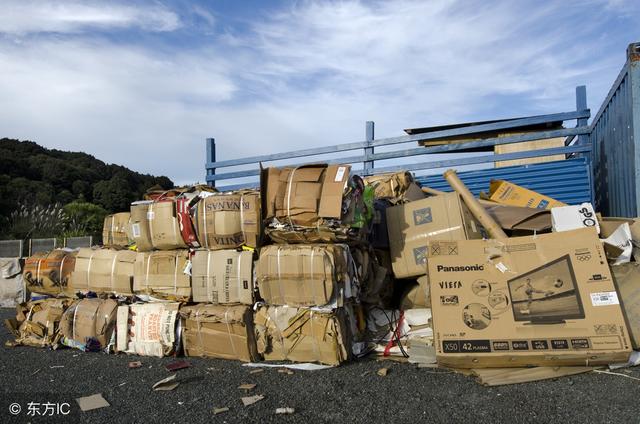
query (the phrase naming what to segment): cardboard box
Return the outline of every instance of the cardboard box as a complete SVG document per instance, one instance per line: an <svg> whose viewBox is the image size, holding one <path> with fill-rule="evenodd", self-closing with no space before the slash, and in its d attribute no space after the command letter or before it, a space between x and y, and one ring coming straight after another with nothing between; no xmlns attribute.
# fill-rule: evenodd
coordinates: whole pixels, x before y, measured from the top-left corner
<svg viewBox="0 0 640 424"><path fill-rule="evenodd" d="M633 262L611 267L620 297L620 302L625 313L632 345L635 350L640 350L640 264Z"/></svg>
<svg viewBox="0 0 640 424"><path fill-rule="evenodd" d="M631 348L629 335L602 245L594 229L586 228L569 232L496 240L439 242L430 242L428 264L436 346L439 363L446 366L466 368L538 366L595 365L627 361Z"/></svg>
<svg viewBox="0 0 640 424"><path fill-rule="evenodd" d="M387 223L389 235L393 272L397 278L404 278L426 274L427 243L432 240L458 240L482 238L481 227L460 199L458 193L448 193L392 207L387 209Z"/></svg>
<svg viewBox="0 0 640 424"><path fill-rule="evenodd" d="M77 252L75 268L70 277L69 286L74 292L83 292L92 291L98 293L105 293L128 296L133 294L132 288L134 272L134 265L137 253L129 250L98 249L82 248Z"/></svg>
<svg viewBox="0 0 640 424"><path fill-rule="evenodd" d="M73 301L73 299L57 298L48 298L39 300L22 303L16 307L16 318L5 320L5 324L9 330L16 338L14 342L7 342L7 345L16 346L20 345L38 347L50 347L58 343L59 336L60 321L65 311Z"/></svg>
<svg viewBox="0 0 640 424"><path fill-rule="evenodd" d="M133 290L135 294L142 294L159 298L182 301L188 301L191 297L191 283L190 276L186 273L189 260L189 250L175 250L173 251L164 251L142 252L137 253L134 266Z"/></svg>
<svg viewBox="0 0 640 424"><path fill-rule="evenodd" d="M406 290L401 299L400 308L402 310L425 308L431 308L431 303L429 283L428 276L425 275L418 278L415 284L413 284Z"/></svg>
<svg viewBox="0 0 640 424"><path fill-rule="evenodd" d="M109 247L125 247L129 245L130 213L128 212L123 212L105 216L104 220L102 238L103 245Z"/></svg>
<svg viewBox="0 0 640 424"><path fill-rule="evenodd" d="M275 218L279 221L286 224L313 227L322 219L334 219L339 220L342 216L342 202L344 190L349 179L350 165L333 165L319 164L295 167L269 168L262 170L261 177L261 185L263 204L263 220L267 221Z"/></svg>
<svg viewBox="0 0 640 424"><path fill-rule="evenodd" d="M259 290L262 298L271 305L308 306L322 306L334 302L342 302L345 297L355 296L355 292L351 291L351 284L355 283L353 270L351 266L351 255L347 245L339 244L321 244L319 245L272 245L266 246L261 249L256 271Z"/></svg>
<svg viewBox="0 0 640 424"><path fill-rule="evenodd" d="M110 299L86 298L75 302L64 312L60 324L60 332L63 337L62 344L85 351L96 351L106 349L111 340L116 324L116 313L118 305L117 301Z"/></svg>
<svg viewBox="0 0 640 424"><path fill-rule="evenodd" d="M320 312L307 309L284 306L262 306L256 311L254 320L258 351L268 361L318 362L329 365L337 365L349 359L351 354L351 338L346 322L346 310L341 308L332 312Z"/></svg>
<svg viewBox="0 0 640 424"><path fill-rule="evenodd" d="M160 357L167 356L179 351L181 326L178 319L179 303L173 302L156 302L154 303L141 303L121 306L117 308L116 351L139 355Z"/></svg>
<svg viewBox="0 0 640 424"><path fill-rule="evenodd" d="M509 206L486 201L481 201L488 214L505 230L509 230L513 234L514 232L521 233L526 232L530 233L534 232L536 233L547 232L552 229L551 214L549 210L524 207Z"/></svg>
<svg viewBox="0 0 640 424"><path fill-rule="evenodd" d="M503 180L492 180L490 184L490 195L489 199L498 203L515 206L544 209L550 209L554 207L566 206L566 204L553 199L536 192Z"/></svg>
<svg viewBox="0 0 640 424"><path fill-rule="evenodd" d="M144 252L153 250L153 247L147 214L152 201L141 201L132 203L130 210L130 226L129 233L131 238L135 244L138 251Z"/></svg>
<svg viewBox="0 0 640 424"><path fill-rule="evenodd" d="M253 252L248 251L224 250L211 251L197 250L191 260L192 266L191 273L193 302L206 302L214 304L230 304L237 303L252 305L254 301L253 295L255 286L253 268Z"/></svg>
<svg viewBox="0 0 640 424"><path fill-rule="evenodd" d="M199 200L194 209L193 219L200 244L207 249L231 249L240 247L244 245L251 247L257 247L260 239L261 218L260 207L260 196L258 191L241 191L230 194L214 194Z"/></svg>
<svg viewBox="0 0 640 424"><path fill-rule="evenodd" d="M551 209L552 227L554 232L566 231L589 227L595 227L597 232L600 233L600 229L597 217L593 207L590 203L583 203L579 205L575 205L559 207L555 207Z"/></svg>
<svg viewBox="0 0 640 424"><path fill-rule="evenodd" d="M37 253L27 258L24 265L23 272L23 278L25 282L27 290L34 293L45 294L56 296L73 296L73 290L68 286L70 274L74 271L76 253L69 250L57 249L47 253Z"/></svg>
<svg viewBox="0 0 640 424"><path fill-rule="evenodd" d="M157 202L153 202L148 204L147 218L149 227L149 231L152 244L155 249L164 250L182 249L188 247L182 237L180 223L177 212L175 199L168 199Z"/></svg>
<svg viewBox="0 0 640 424"><path fill-rule="evenodd" d="M181 308L180 315L183 321L183 344L185 355L226 359L233 359L248 362L259 361L253 327L253 313L251 307L245 306L219 306L207 304L199 304Z"/></svg>

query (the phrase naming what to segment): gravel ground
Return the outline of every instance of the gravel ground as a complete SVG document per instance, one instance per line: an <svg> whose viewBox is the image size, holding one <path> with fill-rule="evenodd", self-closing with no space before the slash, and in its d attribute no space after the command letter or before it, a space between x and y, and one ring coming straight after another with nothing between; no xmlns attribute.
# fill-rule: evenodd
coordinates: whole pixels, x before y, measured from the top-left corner
<svg viewBox="0 0 640 424"><path fill-rule="evenodd" d="M297 371L290 375L266 368L263 372L253 373L239 362L209 359L187 358L192 367L177 371L177 379L181 384L173 391L155 392L150 389L153 384L171 374L163 367L176 359L85 353L68 349L53 351L28 347L6 348L3 343L11 337L6 329L1 329L0 375L2 386L0 422L26 422L27 402L69 402L73 411L64 420L56 416L57 422L186 422L309 422L459 422L467 421L554 422L589 422L640 423L640 381L620 376L590 373L548 381L493 388L482 387L471 378L443 369L427 369L389 361L383 362L367 359L332 369L309 372ZM80 413L74 398L100 393L112 406ZM264 395L264 399L248 407L243 407L240 397L254 394ZM24 410L16 417L9 415L8 405L13 402L20 404ZM275 410L280 407L296 408L293 415L276 415ZM255 383L256 387L247 393L237 387L244 383ZM128 363L138 359L144 364L140 369L128 369ZM640 367L622 373L640 379ZM385 378L375 373L382 366L390 370ZM0 313L2 319L12 316L13 310L2 309ZM229 412L214 415L213 409L228 406Z"/></svg>

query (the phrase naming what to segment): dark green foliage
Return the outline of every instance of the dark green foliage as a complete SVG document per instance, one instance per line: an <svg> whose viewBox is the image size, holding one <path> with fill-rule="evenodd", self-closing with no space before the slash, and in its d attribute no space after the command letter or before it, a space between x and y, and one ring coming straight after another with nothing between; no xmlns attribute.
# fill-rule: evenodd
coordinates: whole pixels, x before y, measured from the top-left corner
<svg viewBox="0 0 640 424"><path fill-rule="evenodd" d="M165 189L173 188L173 182L165 176L157 177L132 171L122 166L105 163L88 154L79 152L68 152L52 149L47 149L33 142L2 138L0 142L0 238L19 238L32 227L26 222L32 211L40 213L55 204L61 205L65 215L64 232L70 232L74 235L95 235L100 233L104 214L125 211L129 209L130 202L141 198L148 188L158 185ZM12 222L11 216L19 222Z"/></svg>

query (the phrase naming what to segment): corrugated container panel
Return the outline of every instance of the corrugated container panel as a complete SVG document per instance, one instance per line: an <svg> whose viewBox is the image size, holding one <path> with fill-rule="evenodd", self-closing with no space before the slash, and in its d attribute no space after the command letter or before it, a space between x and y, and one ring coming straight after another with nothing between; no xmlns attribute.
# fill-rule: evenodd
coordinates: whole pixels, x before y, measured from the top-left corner
<svg viewBox="0 0 640 424"><path fill-rule="evenodd" d="M589 162L584 158L576 158L560 161L527 165L460 172L458 175L474 195L478 196L481 191L488 192L491 179L501 179L509 181L553 198L568 204L576 204L592 201L591 184L591 176ZM421 185L443 191L451 191L452 189L441 174L421 176L415 178Z"/></svg>
<svg viewBox="0 0 640 424"><path fill-rule="evenodd" d="M630 44L627 50L627 60L591 125L590 141L594 147L594 181L597 209L607 216L619 216L636 217L640 211L640 146L637 146L640 141L640 43Z"/></svg>

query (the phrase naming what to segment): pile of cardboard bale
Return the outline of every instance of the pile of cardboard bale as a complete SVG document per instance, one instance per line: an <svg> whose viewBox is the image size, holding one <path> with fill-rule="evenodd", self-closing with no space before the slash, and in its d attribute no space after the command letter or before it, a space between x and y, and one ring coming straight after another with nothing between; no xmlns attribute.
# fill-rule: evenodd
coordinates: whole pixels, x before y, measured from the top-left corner
<svg viewBox="0 0 640 424"><path fill-rule="evenodd" d="M628 361L633 348L640 349L640 270L634 259L640 258L640 224L635 219L603 218L588 204L569 206L505 181L493 181L487 194L477 200L451 170L444 174L454 191L445 193L419 187L407 171L364 178L352 174L349 165L312 165L262 169L260 189L221 193L205 186L148 193L145 199L132 204L130 211L111 215L105 221L102 247L52 251L28 258L22 274L32 299L18 306L16 319L6 322L17 337L13 344L57 348L64 345L84 350L159 356L179 354L239 360L313 362L334 365L371 354L433 366L472 370L486 382L546 378L590 367ZM482 368L539 367L534 374L488 373Z"/></svg>

